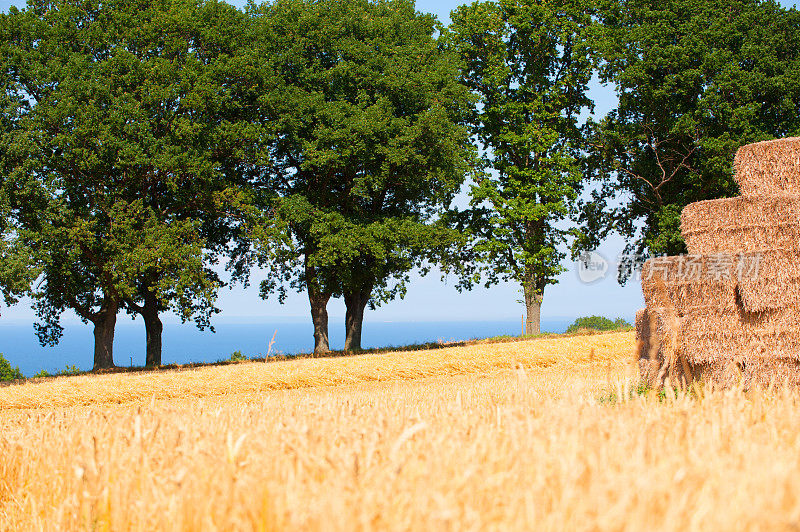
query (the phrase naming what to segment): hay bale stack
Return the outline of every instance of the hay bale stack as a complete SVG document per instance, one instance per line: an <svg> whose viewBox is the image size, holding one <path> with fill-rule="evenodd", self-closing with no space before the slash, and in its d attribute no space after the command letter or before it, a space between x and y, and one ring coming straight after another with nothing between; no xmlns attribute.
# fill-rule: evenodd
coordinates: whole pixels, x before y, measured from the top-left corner
<svg viewBox="0 0 800 532"><path fill-rule="evenodd" d="M642 288L648 308L636 315L640 375L645 383L658 384L679 375L687 381L701 377L726 386L740 383L746 386L783 382L800 386L800 223L800 137L753 144L740 148L735 158L736 179L743 193L742 197L693 203L685 208L681 217L681 227L690 255L678 257L657 257L646 262L642 271Z"/></svg>
<svg viewBox="0 0 800 532"><path fill-rule="evenodd" d="M734 159L735 179L743 196L778 196L800 193L800 137L793 137L755 143L743 146L738 150Z"/></svg>

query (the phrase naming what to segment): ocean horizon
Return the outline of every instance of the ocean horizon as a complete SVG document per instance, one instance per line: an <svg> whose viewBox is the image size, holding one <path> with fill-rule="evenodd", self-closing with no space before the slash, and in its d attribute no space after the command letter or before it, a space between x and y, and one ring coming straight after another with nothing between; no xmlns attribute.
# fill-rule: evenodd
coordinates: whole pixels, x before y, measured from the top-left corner
<svg viewBox="0 0 800 532"><path fill-rule="evenodd" d="M164 322L162 359L164 364L183 364L195 362L214 362L228 359L237 350L247 357L262 357L267 354L269 343L275 335L271 353L290 355L312 352L313 348L313 328L309 320L298 319L265 318L263 322L243 321L225 321L215 324L215 332L198 330L193 324ZM27 378L42 370L54 373L73 365L83 370L91 370L93 362L93 329L91 324L72 323L64 324L64 334L56 347L42 347L39 343L31 323L0 323L0 351L13 366L18 366ZM504 335L519 335L521 331L520 318L492 321L365 321L362 336L363 348L394 347L430 342L460 341ZM145 332L143 323L139 320L133 321L120 316L117 324L114 346L114 361L117 366L142 366L145 362ZM345 335L342 320L333 318L329 321L331 349L342 349ZM562 333L575 318L543 318L541 324L542 332Z"/></svg>

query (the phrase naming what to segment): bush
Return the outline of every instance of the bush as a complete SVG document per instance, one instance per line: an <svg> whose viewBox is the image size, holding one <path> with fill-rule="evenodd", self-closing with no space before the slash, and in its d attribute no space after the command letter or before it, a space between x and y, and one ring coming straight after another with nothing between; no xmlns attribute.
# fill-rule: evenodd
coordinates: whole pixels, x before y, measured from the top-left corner
<svg viewBox="0 0 800 532"><path fill-rule="evenodd" d="M626 329L632 328L628 322L621 318L614 320L600 316L590 316L576 319L574 323L567 328L566 332L573 332L582 329L589 329L603 331Z"/></svg>
<svg viewBox="0 0 800 532"><path fill-rule="evenodd" d="M77 375L81 373L81 371L77 366L73 365L72 366L68 365L64 369L60 371L57 375L64 376L73 375Z"/></svg>
<svg viewBox="0 0 800 532"><path fill-rule="evenodd" d="M77 375L83 372L77 366L73 365L66 365L64 369L54 374L52 374L46 370L42 369L34 375L34 378L43 378L57 376L64 376Z"/></svg>
<svg viewBox="0 0 800 532"><path fill-rule="evenodd" d="M21 372L18 367L12 368L8 360L0 352L0 381L11 381L20 379L24 378Z"/></svg>
<svg viewBox="0 0 800 532"><path fill-rule="evenodd" d="M241 351L237 350L237 351L233 352L230 357L230 361L231 361L235 362L248 360L248 357L244 356Z"/></svg>

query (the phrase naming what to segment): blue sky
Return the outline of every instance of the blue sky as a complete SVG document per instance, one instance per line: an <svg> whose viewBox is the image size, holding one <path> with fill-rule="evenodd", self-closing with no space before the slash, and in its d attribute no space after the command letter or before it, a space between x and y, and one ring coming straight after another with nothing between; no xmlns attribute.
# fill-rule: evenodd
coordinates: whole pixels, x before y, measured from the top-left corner
<svg viewBox="0 0 800 532"><path fill-rule="evenodd" d="M501 284L488 289L480 288L468 293L458 293L454 287L454 279L444 283L435 272L424 278L413 277L405 299L392 302L368 314L367 321L499 320L520 317L524 308L517 301L522 298L517 285ZM588 315L620 316L632 320L635 311L644 305L638 282L631 281L625 286L618 286L613 274L590 284L581 283L574 263L566 263L567 271L559 277L559 283L546 289L542 312L544 318L571 318ZM222 312L217 321L256 321L279 318L308 318L308 300L304 293L291 295L283 306L276 301L259 299L257 285L262 276L257 270L253 276L253 284L247 291L240 288L221 290L219 304ZM418 10L435 13L441 21L448 23L450 11L463 3L457 0L439 1L417 1ZM602 115L614 105L615 99L612 89L595 84L591 90L597 106L595 114ZM27 302L23 302L10 309L2 308L2 322L30 322L34 315ZM611 238L599 250L612 264L624 246L624 242L618 238ZM345 314L342 300L332 300L328 307L332 322ZM9 5L23 6L25 2L0 0L0 9L6 11ZM74 316L65 315L65 323L74 320ZM177 317L165 317L165 321L177 321ZM785 0L780 2L784 6L795 5ZM231 2L241 7L246 2L240 1Z"/></svg>

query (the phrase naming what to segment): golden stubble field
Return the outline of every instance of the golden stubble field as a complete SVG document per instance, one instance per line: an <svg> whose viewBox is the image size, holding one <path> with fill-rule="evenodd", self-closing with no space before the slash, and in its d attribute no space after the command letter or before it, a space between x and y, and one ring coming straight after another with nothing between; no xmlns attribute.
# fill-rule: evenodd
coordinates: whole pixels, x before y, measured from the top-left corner
<svg viewBox="0 0 800 532"><path fill-rule="evenodd" d="M0 389L0 522L4 529L43 530L97 529L104 530L685 530L797 530L800 517L800 393L782 388L755 391L699 389L665 398L628 393L636 386L632 332L450 348L428 351L274 363L250 363L180 372L67 378Z"/></svg>

